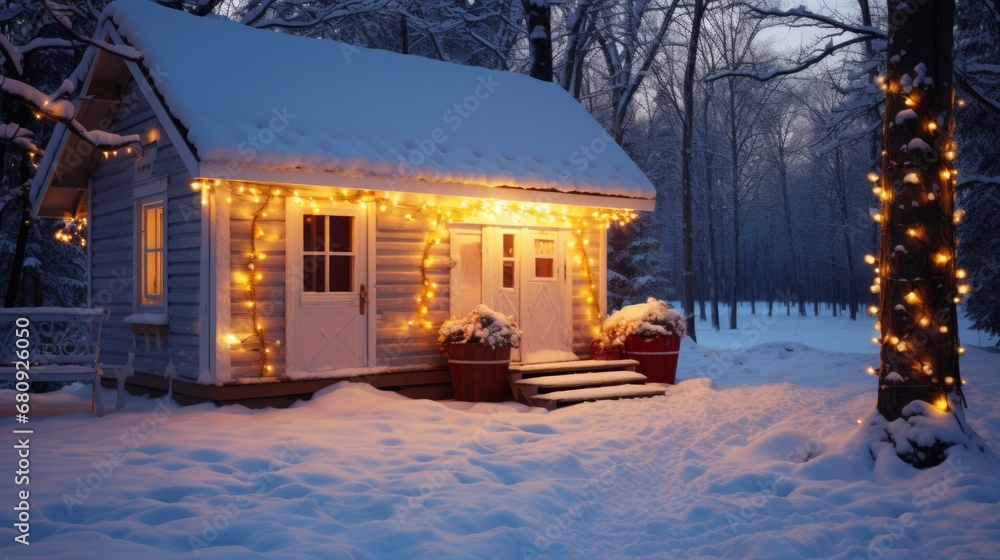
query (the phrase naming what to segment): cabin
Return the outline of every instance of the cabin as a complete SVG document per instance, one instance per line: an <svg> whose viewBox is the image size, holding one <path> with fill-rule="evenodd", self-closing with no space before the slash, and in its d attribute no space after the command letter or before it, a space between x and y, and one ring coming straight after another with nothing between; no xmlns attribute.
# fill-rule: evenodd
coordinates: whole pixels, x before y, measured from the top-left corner
<svg viewBox="0 0 1000 560"><path fill-rule="evenodd" d="M102 338L102 358L118 363L135 353L136 385L163 389L168 370L177 396L218 401L298 397L340 379L357 379L414 396L448 397L447 361L437 344L437 327L452 315L463 316L481 302L517 318L525 336L513 359L522 363L570 361L586 357L606 309L606 229L653 208L655 192L647 178L579 103L558 86L520 75L248 28L216 17L197 17L141 0L119 0L107 6L95 36L117 46L114 52L90 48L73 77L79 96L75 118L90 129L138 135L142 148L100 152L60 125L53 134L31 190L35 215L87 219L89 305L111 310ZM129 47L142 53L138 63L119 56Z"/></svg>

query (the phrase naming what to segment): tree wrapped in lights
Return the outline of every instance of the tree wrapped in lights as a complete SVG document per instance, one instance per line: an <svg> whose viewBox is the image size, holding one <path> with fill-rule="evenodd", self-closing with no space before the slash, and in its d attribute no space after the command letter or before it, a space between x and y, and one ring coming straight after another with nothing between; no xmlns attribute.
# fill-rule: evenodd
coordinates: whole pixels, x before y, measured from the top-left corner
<svg viewBox="0 0 1000 560"><path fill-rule="evenodd" d="M877 272L871 291L880 294L880 306L871 310L878 314L881 329L878 410L889 421L902 417L904 408L915 399L931 403L943 411L964 403L959 372L959 357L964 351L958 340L956 306L969 288L955 262L956 244L955 226L960 215L955 209L955 130L952 48L953 0L912 3L889 0L889 25L882 177L873 174L874 192L881 198L881 211L873 217L881 224L881 251L878 259L866 258Z"/></svg>

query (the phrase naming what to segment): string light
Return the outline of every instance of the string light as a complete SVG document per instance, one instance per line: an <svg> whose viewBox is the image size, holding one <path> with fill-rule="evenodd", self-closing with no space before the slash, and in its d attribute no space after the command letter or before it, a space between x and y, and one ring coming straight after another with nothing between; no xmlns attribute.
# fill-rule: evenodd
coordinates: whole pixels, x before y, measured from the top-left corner
<svg viewBox="0 0 1000 560"><path fill-rule="evenodd" d="M429 319L438 284L432 280L429 270L437 262L432 253L434 247L441 244L448 222L472 222L507 217L515 223L532 220L538 223L559 223L572 230L575 241L569 244L578 250L579 255L574 259L584 276L586 285L581 297L593 308L587 313L596 320L601 318L597 285L592 268L594 261L585 251L591 242L582 235L585 230L594 225L605 228L613 224L624 226L636 218L637 214L632 210L598 209L586 217L569 215L565 212L554 212L548 204L517 203L500 200L463 201L456 208L440 207L433 199L422 203L401 203L398 196L370 191L355 191L340 189L338 195L328 197L330 202L348 202L365 209L370 205L383 214L399 206L406 221L415 221L417 215L426 215L429 227L420 263L421 287L415 298L417 318L406 321L406 325L432 329L435 324ZM250 249L247 255L246 272L234 272L234 277L243 283L246 293L246 306L251 312L252 332L243 339L231 332L225 338L232 345L256 341L260 347L260 368L262 377L272 375L274 368L268 360L273 346L280 346L280 340L270 341L266 338L257 298L257 285L265 279L258 265L267 255L258 249L256 240L266 235L257 222L267 216L267 208L274 197L289 197L301 206L308 206L315 212L320 211L320 201L297 191L283 191L279 189L263 189L250 185L230 183L228 201L238 198L247 199L258 205L251 222ZM190 182L190 187L201 194L201 204L208 205L212 188L220 186L223 182L215 180L212 184L202 178ZM599 325L593 328L599 333Z"/></svg>

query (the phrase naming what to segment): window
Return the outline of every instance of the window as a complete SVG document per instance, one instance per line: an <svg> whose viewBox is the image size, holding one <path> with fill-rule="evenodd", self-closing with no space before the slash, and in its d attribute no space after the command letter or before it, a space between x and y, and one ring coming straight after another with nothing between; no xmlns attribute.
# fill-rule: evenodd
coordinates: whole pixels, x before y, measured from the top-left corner
<svg viewBox="0 0 1000 560"><path fill-rule="evenodd" d="M515 262L516 257L515 252L515 234L503 234L502 277L502 287L507 288L515 288L516 278Z"/></svg>
<svg viewBox="0 0 1000 560"><path fill-rule="evenodd" d="M140 289L140 303L144 305L163 305L165 295L165 207L163 198L156 198L141 201L139 211L139 220L141 225L139 251Z"/></svg>
<svg viewBox="0 0 1000 560"><path fill-rule="evenodd" d="M332 292L352 292L354 288L354 266L355 260L354 217L349 216L307 215L303 216L303 292L327 293Z"/></svg>
<svg viewBox="0 0 1000 560"><path fill-rule="evenodd" d="M548 239L534 239L535 278L555 278L555 273L554 267L555 245L554 240Z"/></svg>

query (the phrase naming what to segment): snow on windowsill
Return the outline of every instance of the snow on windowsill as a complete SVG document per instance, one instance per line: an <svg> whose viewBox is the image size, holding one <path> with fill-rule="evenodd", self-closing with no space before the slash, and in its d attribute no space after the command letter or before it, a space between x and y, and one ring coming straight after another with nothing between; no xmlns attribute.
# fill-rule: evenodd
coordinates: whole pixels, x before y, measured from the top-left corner
<svg viewBox="0 0 1000 560"><path fill-rule="evenodd" d="M169 324L169 316L165 313L136 313L125 317L123 320L124 323L129 324L150 325L165 326Z"/></svg>

